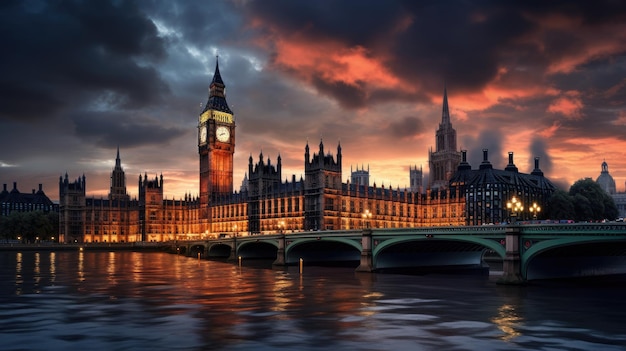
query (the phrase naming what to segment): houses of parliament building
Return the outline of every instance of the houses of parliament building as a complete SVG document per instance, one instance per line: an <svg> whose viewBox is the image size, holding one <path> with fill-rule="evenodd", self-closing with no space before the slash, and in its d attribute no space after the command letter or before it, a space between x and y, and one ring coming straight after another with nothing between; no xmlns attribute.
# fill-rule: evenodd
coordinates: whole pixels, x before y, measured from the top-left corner
<svg viewBox="0 0 626 351"><path fill-rule="evenodd" d="M138 199L131 199L126 190L126 179L118 149L107 198L86 197L87 180L84 175L71 181L67 174L59 178L59 242L115 242L160 241L211 238L223 235L249 235L273 233L290 233L314 230L347 230L365 228L392 228L461 225L476 225L506 221L509 215L505 204L513 195L525 203L544 204L555 188L539 168L539 159L535 160L535 169L529 174L520 173L513 163L513 154L509 152L509 163L504 170L494 169L488 159L488 151L483 149L483 161L475 170L466 162L466 151L458 151L456 145L456 132L451 124L446 89L443 98L442 120L436 133L436 149L429 151L429 182L425 188L422 183L422 168L409 167L410 187L406 189L369 185L369 170L357 169L346 183L342 182L342 148L338 143L335 155L326 150L322 140L314 150L308 143L304 146L304 178L292 176L291 181L284 181L280 156L273 162L261 153L257 159L249 158L247 174L239 191L233 191L233 158L236 142L236 126L234 114L227 104L224 84L217 64L209 89L208 102L198 118L199 196L185 195L179 200L163 198L164 180L162 175L151 178L144 174L138 177Z"/></svg>

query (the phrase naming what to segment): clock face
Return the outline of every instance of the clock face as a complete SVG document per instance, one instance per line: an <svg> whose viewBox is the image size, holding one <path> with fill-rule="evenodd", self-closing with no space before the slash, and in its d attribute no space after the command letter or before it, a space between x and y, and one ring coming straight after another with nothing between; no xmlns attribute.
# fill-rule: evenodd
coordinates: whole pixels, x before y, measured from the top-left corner
<svg viewBox="0 0 626 351"><path fill-rule="evenodd" d="M201 143L205 143L207 138L207 131L206 126L202 126L200 130L200 141Z"/></svg>
<svg viewBox="0 0 626 351"><path fill-rule="evenodd" d="M228 128L224 126L221 126L217 128L216 133L217 140L221 142L228 142L230 137L230 132Z"/></svg>

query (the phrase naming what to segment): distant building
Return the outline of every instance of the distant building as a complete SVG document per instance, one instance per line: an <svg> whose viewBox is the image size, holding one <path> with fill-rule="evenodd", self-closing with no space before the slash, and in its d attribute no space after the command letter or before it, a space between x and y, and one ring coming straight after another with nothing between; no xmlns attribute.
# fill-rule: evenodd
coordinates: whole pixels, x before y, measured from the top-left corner
<svg viewBox="0 0 626 351"><path fill-rule="evenodd" d="M41 184L39 184L38 190L33 189L31 193L21 193L17 188L17 183L14 181L12 190L8 192L7 184L3 184L3 189L0 193L0 216L7 216L14 212L24 212L41 211L45 213L54 212L58 212L58 206L51 201L44 192Z"/></svg>
<svg viewBox="0 0 626 351"><path fill-rule="evenodd" d="M601 173L596 180L596 183L599 184L602 189L610 195L616 194L617 193L616 189L616 185L613 177L609 174L608 165L605 160L601 165Z"/></svg>
<svg viewBox="0 0 626 351"><path fill-rule="evenodd" d="M596 181L599 186L613 198L618 211L618 217L622 219L626 217L626 192L617 192L616 184L612 176L609 173L607 161L603 161L601 165L601 172Z"/></svg>

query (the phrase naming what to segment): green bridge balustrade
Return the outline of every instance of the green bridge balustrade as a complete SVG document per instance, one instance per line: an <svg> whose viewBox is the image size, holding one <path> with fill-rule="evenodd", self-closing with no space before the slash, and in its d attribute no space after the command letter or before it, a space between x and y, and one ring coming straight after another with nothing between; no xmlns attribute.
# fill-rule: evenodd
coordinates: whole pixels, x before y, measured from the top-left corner
<svg viewBox="0 0 626 351"><path fill-rule="evenodd" d="M301 259L308 264L336 264L355 263L357 272L380 272L416 268L426 270L445 267L452 268L484 268L486 257L501 260L503 274L498 283L507 284L523 284L529 280L622 274L626 274L626 223L524 224L524 223L508 225L461 226L418 228L389 228L337 231L314 231L283 234L241 236L199 241L180 241L173 243L175 252L195 257L235 260L242 259L273 259L276 266L296 265Z"/></svg>

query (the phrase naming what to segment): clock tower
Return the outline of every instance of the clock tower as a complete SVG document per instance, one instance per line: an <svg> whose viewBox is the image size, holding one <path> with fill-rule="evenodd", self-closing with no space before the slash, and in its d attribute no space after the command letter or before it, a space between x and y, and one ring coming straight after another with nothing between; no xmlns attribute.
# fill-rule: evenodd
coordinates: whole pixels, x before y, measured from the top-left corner
<svg viewBox="0 0 626 351"><path fill-rule="evenodd" d="M207 103L199 117L198 130L199 165L200 187L200 203L204 209L216 198L233 195L233 157L235 149L235 123L233 113L228 106L225 95L225 85L220 74L218 61L216 61L215 73L209 88L209 95Z"/></svg>

